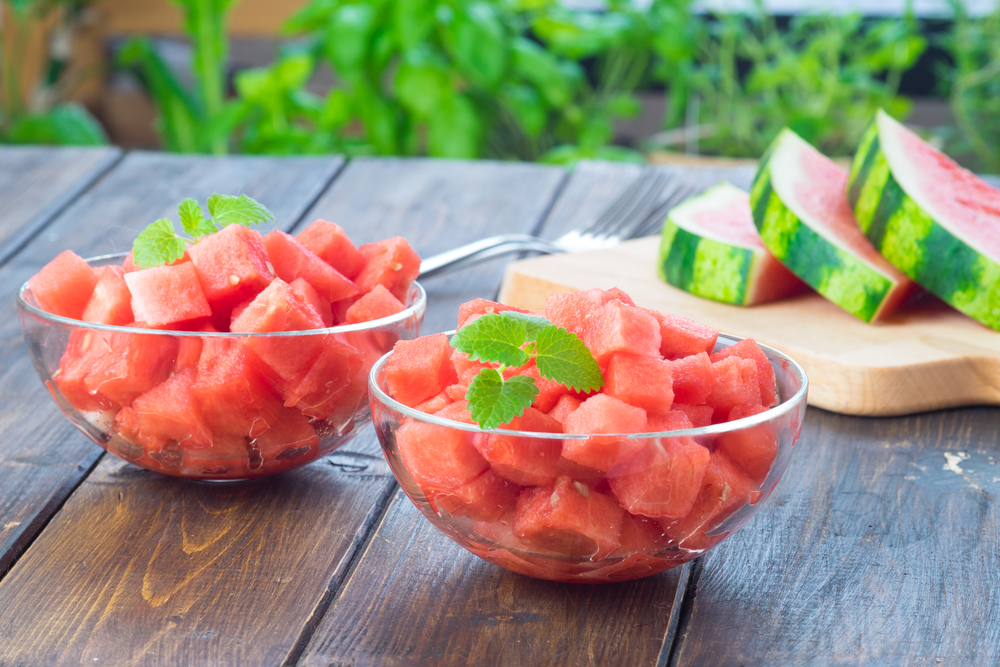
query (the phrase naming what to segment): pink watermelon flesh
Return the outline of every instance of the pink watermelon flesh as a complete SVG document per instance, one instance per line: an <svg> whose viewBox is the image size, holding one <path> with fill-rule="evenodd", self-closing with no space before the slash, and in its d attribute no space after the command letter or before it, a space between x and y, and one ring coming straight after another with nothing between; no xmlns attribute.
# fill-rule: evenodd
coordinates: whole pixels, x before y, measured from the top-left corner
<svg viewBox="0 0 1000 667"><path fill-rule="evenodd" d="M336 302L353 296L359 293L358 287L351 281L325 262L288 234L279 230L273 230L262 238L277 277L289 283L298 278L302 278L311 284L317 292L330 302Z"/></svg>
<svg viewBox="0 0 1000 667"><path fill-rule="evenodd" d="M410 475L430 502L440 493L456 489L474 480L489 468L489 464L469 442L470 434L460 430L431 424L408 420L396 431L395 438L401 461Z"/></svg>
<svg viewBox="0 0 1000 667"><path fill-rule="evenodd" d="M611 489L625 510L631 513L652 517L684 517L690 512L701 489L702 480L710 458L709 451L688 437L647 439L634 456L614 466L608 474Z"/></svg>
<svg viewBox="0 0 1000 667"><path fill-rule="evenodd" d="M679 315L674 314L664 315L654 314L660 324L661 341L660 352L666 359L673 360L704 352L712 354L716 344L719 332L712 328Z"/></svg>
<svg viewBox="0 0 1000 667"><path fill-rule="evenodd" d="M447 338L443 333L432 336L426 336L412 340L401 340L395 344L392 354L383 366L386 382L391 395L401 403L413 407L439 393L458 379L451 360L452 350Z"/></svg>
<svg viewBox="0 0 1000 667"><path fill-rule="evenodd" d="M236 224L227 226L217 233L211 234L187 249L207 300L216 307L251 298L265 288L274 277L268 266L268 254L258 231Z"/></svg>
<svg viewBox="0 0 1000 667"><path fill-rule="evenodd" d="M622 434L646 432L647 418L645 411L604 394L598 394L589 398L565 418L563 425L566 434ZM586 439L570 439L564 440L562 453L564 457L578 464L601 471L608 471L622 458L627 458L639 445L635 440L624 440L614 437L597 435Z"/></svg>
<svg viewBox="0 0 1000 667"><path fill-rule="evenodd" d="M152 327L165 328L196 319L209 317L212 313L211 307L204 294L192 262L184 262L177 264L169 265L125 273L124 279L132 297L132 309L137 322L143 322Z"/></svg>
<svg viewBox="0 0 1000 667"><path fill-rule="evenodd" d="M514 508L520 490L518 486L505 479L492 470L487 470L473 480L452 489L436 492L431 503L437 513L442 516L461 516L470 518L476 521L496 521Z"/></svg>
<svg viewBox="0 0 1000 667"><path fill-rule="evenodd" d="M314 308L322 321L325 327L333 327L334 321L330 302L321 297L318 293L307 281L302 278L297 278L288 285L300 294L308 304ZM239 315L234 309L233 318ZM246 307L244 305L239 312Z"/></svg>
<svg viewBox="0 0 1000 667"><path fill-rule="evenodd" d="M756 362L733 355L712 364L714 383L706 403L714 408L713 423L720 423L727 420L732 409L740 405L761 405L761 395Z"/></svg>
<svg viewBox="0 0 1000 667"><path fill-rule="evenodd" d="M364 359L360 352L336 334L329 334L323 338L321 354L299 381L290 385L279 385L287 407L294 407L307 416L318 419L325 419L332 413L364 365Z"/></svg>
<svg viewBox="0 0 1000 667"><path fill-rule="evenodd" d="M98 279L87 305L82 314L81 319L90 322L120 326L125 326L135 320L131 306L131 294L123 278L124 270L118 266L111 265L94 269Z"/></svg>
<svg viewBox="0 0 1000 667"><path fill-rule="evenodd" d="M308 417L293 409L285 408L279 412L276 419L269 429L249 441L249 469L267 472L276 472L288 468L295 467L304 460L311 460L319 454L319 438Z"/></svg>
<svg viewBox="0 0 1000 667"><path fill-rule="evenodd" d="M671 362L672 369L674 400L679 403L691 405L699 405L704 404L712 390L714 382L711 359L704 351L700 353L678 359Z"/></svg>
<svg viewBox="0 0 1000 667"><path fill-rule="evenodd" d="M360 246L359 251L365 260L365 264L355 279L357 285L362 293L370 292L378 284L384 285L400 302L405 302L410 284L420 273L420 259L417 254L401 236L388 239Z"/></svg>
<svg viewBox="0 0 1000 667"><path fill-rule="evenodd" d="M144 445L147 450L158 451L172 441L177 442L182 449L202 449L212 446L212 435L196 399L191 391L195 376L195 369L189 367L136 398L130 407L125 407L116 420L122 434L133 441Z"/></svg>
<svg viewBox="0 0 1000 667"><path fill-rule="evenodd" d="M344 230L334 223L319 218L296 236L296 240L347 278L354 279L364 265L364 259Z"/></svg>
<svg viewBox="0 0 1000 667"><path fill-rule="evenodd" d="M29 288L41 309L53 314L74 319L80 319L97 283L98 279L93 270L84 260L71 251L66 249L28 280Z"/></svg>
<svg viewBox="0 0 1000 667"><path fill-rule="evenodd" d="M758 486L763 483L778 452L779 447L776 435L769 424L762 424L755 426L719 434L716 441L717 449L723 452L732 461ZM740 405L733 408L727 420L732 421L766 412L767 408L757 405Z"/></svg>
<svg viewBox="0 0 1000 667"><path fill-rule="evenodd" d="M603 392L629 404L646 410L647 414L664 414L670 410L673 399L672 378L672 368L671 364L656 357L647 357L624 354L613 354L608 363L607 370L604 374L605 384Z"/></svg>
<svg viewBox="0 0 1000 667"><path fill-rule="evenodd" d="M752 338L746 338L710 356L713 363L730 356L737 356L754 361L757 367L761 398L761 403L766 407L772 406L776 400L776 380L772 366L764 353Z"/></svg>
<svg viewBox="0 0 1000 667"><path fill-rule="evenodd" d="M557 465L562 449L562 440L535 438L519 436L483 433L474 435L472 443L490 464L493 470L502 477L518 485L543 485L552 484L558 472ZM501 429L516 431L557 433L562 432L562 424L542 412L528 407L521 417L516 417Z"/></svg>
<svg viewBox="0 0 1000 667"><path fill-rule="evenodd" d="M585 323L579 335L590 350L599 365L604 366L614 353L626 353L635 355L658 356L661 342L660 327L655 318L643 309L625 304L616 299L603 305Z"/></svg>
<svg viewBox="0 0 1000 667"><path fill-rule="evenodd" d="M489 314L511 311L522 313L526 313L529 311L522 309L491 301L484 299L478 298L471 301L463 303L459 308L457 326L460 328L468 324L471 318Z"/></svg>
<svg viewBox="0 0 1000 667"><path fill-rule="evenodd" d="M378 320L395 314L405 310L405 305L391 294L382 284L375 286L372 290L360 298L347 309L344 321L349 324Z"/></svg>

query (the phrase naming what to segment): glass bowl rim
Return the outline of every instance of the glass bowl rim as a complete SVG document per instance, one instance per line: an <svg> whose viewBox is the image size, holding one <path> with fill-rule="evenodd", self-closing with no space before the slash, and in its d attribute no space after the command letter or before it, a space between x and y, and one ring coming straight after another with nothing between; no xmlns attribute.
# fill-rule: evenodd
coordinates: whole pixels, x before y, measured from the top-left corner
<svg viewBox="0 0 1000 667"><path fill-rule="evenodd" d="M345 333L372 330L407 320L426 308L427 299L426 290L415 280L410 284L418 289L417 300L400 312L390 316L361 323L308 330L277 332L205 332L162 329L148 329L87 322L49 313L30 303L23 297L30 288L27 280L19 289L17 295L17 305L38 318L48 322L81 328L123 333L153 335L164 335L188 337L238 338L257 337L288 337ZM84 259L89 264L111 260L123 259L129 253L112 253Z"/></svg>
<svg viewBox="0 0 1000 667"><path fill-rule="evenodd" d="M688 429L641 433L610 434L578 434L533 432L494 428L482 428L477 425L449 420L425 413L400 403L386 394L378 385L376 377L393 351L387 352L373 365L368 378L369 392L377 401L408 417L423 422L464 431L496 435L558 440L584 440L597 436L631 440L668 437L686 437L721 434L745 429L775 420L798 408L801 403L805 402L809 383L808 377L800 364L790 357L772 347L757 343L768 358L786 362L800 381L800 388L788 399L762 413L723 423ZM719 337L738 344L744 338L720 332ZM451 337L453 330L444 333Z"/></svg>

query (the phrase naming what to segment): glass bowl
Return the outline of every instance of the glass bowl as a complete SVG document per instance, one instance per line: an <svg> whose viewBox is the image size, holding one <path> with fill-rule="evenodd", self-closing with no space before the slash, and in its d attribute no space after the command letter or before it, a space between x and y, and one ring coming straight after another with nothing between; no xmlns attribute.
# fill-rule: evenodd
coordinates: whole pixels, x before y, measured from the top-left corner
<svg viewBox="0 0 1000 667"><path fill-rule="evenodd" d="M775 407L757 415L707 427L654 433L591 436L487 429L426 414L395 401L388 394L383 370L388 354L373 366L369 382L372 420L388 462L405 493L427 519L459 545L491 563L528 576L557 581L593 583L623 581L655 574L692 560L742 527L766 500L788 466L805 414L808 380L800 365L770 347L761 346L775 371L779 402ZM559 456L565 443L595 437L620 442L619 458L607 473L586 468ZM448 457L474 460L488 445L493 464L473 480L457 484L448 478L448 468L424 466L417 475L413 472L423 455L432 463ZM531 474L532 463L558 456L557 477L544 478ZM707 460L709 465L697 479L674 461ZM741 340L721 333L716 351ZM693 506L689 503L692 489L697 489Z"/></svg>
<svg viewBox="0 0 1000 667"><path fill-rule="evenodd" d="M300 467L330 453L351 439L370 418L366 384L372 364L399 340L417 337L424 314L427 294L415 281L407 294L407 309L392 316L369 322L301 332L259 333L212 333L147 329L95 324L58 316L40 309L26 282L18 292L17 303L23 336L36 371L67 419L102 448L143 468L183 478L222 481L260 477ZM289 388L251 350L315 356L302 382ZM86 261L94 267L120 262L124 254L96 257Z"/></svg>

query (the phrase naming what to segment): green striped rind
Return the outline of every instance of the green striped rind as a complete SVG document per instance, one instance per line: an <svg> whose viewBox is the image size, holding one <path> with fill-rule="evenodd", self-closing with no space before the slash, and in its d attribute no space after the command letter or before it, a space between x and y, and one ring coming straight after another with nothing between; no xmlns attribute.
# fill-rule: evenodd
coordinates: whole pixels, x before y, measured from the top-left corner
<svg viewBox="0 0 1000 667"><path fill-rule="evenodd" d="M736 305L745 305L748 297L748 281L754 256L752 250L702 237L676 225L668 217L661 238L659 272L662 279L672 285L697 296Z"/></svg>
<svg viewBox="0 0 1000 667"><path fill-rule="evenodd" d="M852 163L852 179L848 187L848 196L860 225L877 249L893 264L909 277L957 309L993 329L1000 330L1000 265L973 249L934 220L907 195L892 175L888 159L882 148L877 120L872 122Z"/></svg>
<svg viewBox="0 0 1000 667"><path fill-rule="evenodd" d="M751 192L751 203L754 220L765 246L795 274L829 300L864 321L870 322L894 285L890 279L850 253L838 247L813 230L782 202L771 184L770 159L759 166ZM773 143L770 152L777 148Z"/></svg>

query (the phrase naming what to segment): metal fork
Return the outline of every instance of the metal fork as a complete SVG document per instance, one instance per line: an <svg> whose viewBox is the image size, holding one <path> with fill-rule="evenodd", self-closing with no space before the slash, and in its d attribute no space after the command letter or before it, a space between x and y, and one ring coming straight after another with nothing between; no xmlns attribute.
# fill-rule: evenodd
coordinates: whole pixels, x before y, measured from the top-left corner
<svg viewBox="0 0 1000 667"><path fill-rule="evenodd" d="M490 258L517 252L534 252L546 254L587 251L612 247L628 239L649 235L659 229L669 209L695 193L698 188L675 175L655 169L647 169L586 228L572 230L552 241L525 234L506 234L485 238L433 256L421 262L420 278L426 278Z"/></svg>

